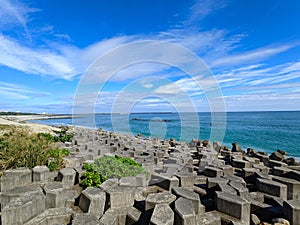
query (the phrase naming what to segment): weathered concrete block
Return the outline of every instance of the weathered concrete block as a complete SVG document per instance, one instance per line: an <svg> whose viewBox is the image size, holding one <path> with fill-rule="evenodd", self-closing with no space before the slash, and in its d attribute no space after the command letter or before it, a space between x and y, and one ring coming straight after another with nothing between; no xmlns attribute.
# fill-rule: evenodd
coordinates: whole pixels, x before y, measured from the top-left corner
<svg viewBox="0 0 300 225"><path fill-rule="evenodd" d="M105 191L112 187L118 186L118 179L109 179L105 181L100 185L100 188Z"/></svg>
<svg viewBox="0 0 300 225"><path fill-rule="evenodd" d="M167 163L163 164L163 173L173 174L178 173L178 165L177 163L169 164L165 164Z"/></svg>
<svg viewBox="0 0 300 225"><path fill-rule="evenodd" d="M255 168L245 168L241 170L243 171L242 172L241 174L243 178L244 178L247 183L255 184L256 183L256 179L259 178L267 179L271 180L271 176L269 174L260 172L260 170Z"/></svg>
<svg viewBox="0 0 300 225"><path fill-rule="evenodd" d="M176 200L176 196L168 192L164 191L165 192L153 193L148 195L146 199L146 204L145 209L148 210L154 208L156 205L161 204L165 204L169 205L170 204Z"/></svg>
<svg viewBox="0 0 300 225"><path fill-rule="evenodd" d="M176 176L179 180L179 186L182 187L192 187L194 186L195 176L193 173L177 173Z"/></svg>
<svg viewBox="0 0 300 225"><path fill-rule="evenodd" d="M130 186L134 187L138 186L136 184L136 177L130 176L132 177L123 177L119 179L119 185L122 186Z"/></svg>
<svg viewBox="0 0 300 225"><path fill-rule="evenodd" d="M83 212L93 215L94 215L98 218L99 218L103 215L104 211L105 204L106 198L106 193L102 190L99 188L88 187L88 188L83 191L80 196L79 202L79 206Z"/></svg>
<svg viewBox="0 0 300 225"><path fill-rule="evenodd" d="M64 168L59 171L57 180L62 182L63 186L67 188L71 187L75 185L76 173L76 171L74 169L70 168Z"/></svg>
<svg viewBox="0 0 300 225"><path fill-rule="evenodd" d="M155 206L153 213L151 217L150 224L153 225L173 225L174 223L174 213L171 208L170 208L168 204L159 204Z"/></svg>
<svg viewBox="0 0 300 225"><path fill-rule="evenodd" d="M62 225L66 225L70 223L73 211L71 209L67 208L54 208L52 209L48 209L43 212L27 222L28 223L22 224L25 225L52 225L57 224ZM89 224L84 224L87 225L91 225Z"/></svg>
<svg viewBox="0 0 300 225"><path fill-rule="evenodd" d="M139 187L143 187L147 186L147 178L145 174L138 174L136 177L136 186Z"/></svg>
<svg viewBox="0 0 300 225"><path fill-rule="evenodd" d="M197 218L197 224L200 225L222 225L222 223L220 215L214 211L209 211L211 212L207 212L203 214Z"/></svg>
<svg viewBox="0 0 300 225"><path fill-rule="evenodd" d="M34 217L42 213L45 209L45 198L43 193L42 192L38 192L36 193L31 193L27 195L22 196L14 200L9 203L2 209L1 216L1 220L3 225L12 225L10 224L22 225Z"/></svg>
<svg viewBox="0 0 300 225"><path fill-rule="evenodd" d="M3 175L0 179L0 192L2 192L6 191L10 189L12 189L19 186L19 180L18 176L7 176Z"/></svg>
<svg viewBox="0 0 300 225"><path fill-rule="evenodd" d="M228 176L224 176L225 179L229 180L229 182L237 182L244 186L245 188L247 185L247 184L243 178L238 176L232 175Z"/></svg>
<svg viewBox="0 0 300 225"><path fill-rule="evenodd" d="M110 209L106 211L104 215L100 218L100 225L119 225L119 221L118 217L114 211Z"/></svg>
<svg viewBox="0 0 300 225"><path fill-rule="evenodd" d="M251 168L252 167L255 165L260 163L260 160L256 158L245 156L244 155L243 159L248 162L249 162Z"/></svg>
<svg viewBox="0 0 300 225"><path fill-rule="evenodd" d="M244 179L248 179L252 176L254 176L256 172L259 172L259 169L255 168L244 168L243 167L242 172L241 174Z"/></svg>
<svg viewBox="0 0 300 225"><path fill-rule="evenodd" d="M30 185L18 187L16 187L12 189L10 189L4 192L2 192L1 199L1 209L3 209L8 203L18 199L19 198L24 195L34 194L37 193L37 194L42 192L42 191L41 187L37 184L30 184Z"/></svg>
<svg viewBox="0 0 300 225"><path fill-rule="evenodd" d="M275 181L264 179L257 178L257 183L256 185L258 190L265 193L279 197L286 201L287 197L287 185Z"/></svg>
<svg viewBox="0 0 300 225"><path fill-rule="evenodd" d="M232 162L232 166L236 168L242 168L240 169L245 168L250 168L250 162L243 160L237 159L233 159Z"/></svg>
<svg viewBox="0 0 300 225"><path fill-rule="evenodd" d="M299 197L300 189L300 182L296 180L282 177L273 176L272 178L273 180L283 184L287 185L287 198L288 200L297 199Z"/></svg>
<svg viewBox="0 0 300 225"><path fill-rule="evenodd" d="M258 201L256 200L251 198L247 198L248 201L251 202L251 213L253 213L257 215L262 221L269 221L274 218L279 217L282 215L282 207L278 207L267 204L262 202L264 200Z"/></svg>
<svg viewBox="0 0 300 225"><path fill-rule="evenodd" d="M278 176L283 176L289 172L293 171L292 170L286 167L274 167L272 170L272 174Z"/></svg>
<svg viewBox="0 0 300 225"><path fill-rule="evenodd" d="M222 183L227 184L229 181L227 179L221 178L208 178L207 181L207 187L208 189L212 189L216 187L217 187L218 184Z"/></svg>
<svg viewBox="0 0 300 225"><path fill-rule="evenodd" d="M181 197L175 201L175 225L196 225L196 215L194 211L193 203L189 200L185 198Z"/></svg>
<svg viewBox="0 0 300 225"><path fill-rule="evenodd" d="M108 194L108 199L111 209L120 208L132 207L134 203L134 198L133 193L135 189L133 187L121 186L116 186L108 189L106 191Z"/></svg>
<svg viewBox="0 0 300 225"><path fill-rule="evenodd" d="M32 181L32 173L30 169L23 167L5 171L3 176L0 179L0 190L1 192L20 186L24 186L30 184Z"/></svg>
<svg viewBox="0 0 300 225"><path fill-rule="evenodd" d="M137 224L137 223L139 220L141 216L141 212L137 209L134 207L132 207L128 209L126 220L126 225L132 225Z"/></svg>
<svg viewBox="0 0 300 225"><path fill-rule="evenodd" d="M234 168L232 166L228 165L223 165L225 166L219 166L219 168L223 171L223 175L226 176L230 176L234 174Z"/></svg>
<svg viewBox="0 0 300 225"><path fill-rule="evenodd" d="M173 176L168 176L156 173L151 175L151 184L154 184L163 188L166 190L170 191L173 187L178 187L179 185L179 179L177 177Z"/></svg>
<svg viewBox="0 0 300 225"><path fill-rule="evenodd" d="M32 169L33 174L32 175L33 182L38 181L47 181L49 176L49 168L46 166L37 166Z"/></svg>
<svg viewBox="0 0 300 225"><path fill-rule="evenodd" d="M265 166L269 166L269 157L267 155L259 153L255 153L255 157L259 159L260 159L260 160Z"/></svg>
<svg viewBox="0 0 300 225"><path fill-rule="evenodd" d="M296 179L294 180L300 181L300 171L293 170L291 171L286 173L284 176L291 179Z"/></svg>
<svg viewBox="0 0 300 225"><path fill-rule="evenodd" d="M270 170L270 168L261 164L255 164L254 163L253 168L258 169L261 171L259 172L266 173L268 174Z"/></svg>
<svg viewBox="0 0 300 225"><path fill-rule="evenodd" d="M193 191L201 197L203 197L207 195L207 191L204 189L197 186L194 186L192 189Z"/></svg>
<svg viewBox="0 0 300 225"><path fill-rule="evenodd" d="M291 225L299 225L300 223L300 201L298 200L288 200L290 201L285 201L283 205L283 213L285 218L289 221Z"/></svg>
<svg viewBox="0 0 300 225"><path fill-rule="evenodd" d="M183 197L189 200L193 203L194 212L197 214L201 214L205 213L205 208L201 203L199 196L199 195L192 191L186 188L182 187L172 188L172 193L179 197Z"/></svg>
<svg viewBox="0 0 300 225"><path fill-rule="evenodd" d="M210 166L206 166L204 171L203 171L205 176L212 177L221 177L223 174L223 170L220 169L215 167Z"/></svg>
<svg viewBox="0 0 300 225"><path fill-rule="evenodd" d="M85 214L75 214L74 219L72 221L72 225L98 225L100 224L99 217L98 219L95 215Z"/></svg>
<svg viewBox="0 0 300 225"><path fill-rule="evenodd" d="M241 182L235 181L230 181L229 184L232 188L234 188L239 196L243 198L244 197L248 195L249 193L248 187L247 189Z"/></svg>
<svg viewBox="0 0 300 225"><path fill-rule="evenodd" d="M239 219L244 223L242 224L249 225L250 223L250 203L244 199L238 196L227 193L221 192L216 192L216 202L217 210L224 213Z"/></svg>
<svg viewBox="0 0 300 225"><path fill-rule="evenodd" d="M219 182L217 186L218 186L219 191L229 193L235 195L237 194L237 191L227 183Z"/></svg>
<svg viewBox="0 0 300 225"><path fill-rule="evenodd" d="M277 167L287 167L287 164L283 162L274 160L269 160L269 165L268 166L272 168Z"/></svg>
<svg viewBox="0 0 300 225"><path fill-rule="evenodd" d="M65 199L64 197L65 193L65 189L61 183L59 182L52 182L45 185L44 190L46 194L46 206L45 204L46 209L51 208L55 208L64 207L65 205Z"/></svg>
<svg viewBox="0 0 300 225"><path fill-rule="evenodd" d="M76 168L81 167L84 161L84 158L82 156L74 155L76 156L71 155L69 156L67 156L63 158L63 161L66 168Z"/></svg>

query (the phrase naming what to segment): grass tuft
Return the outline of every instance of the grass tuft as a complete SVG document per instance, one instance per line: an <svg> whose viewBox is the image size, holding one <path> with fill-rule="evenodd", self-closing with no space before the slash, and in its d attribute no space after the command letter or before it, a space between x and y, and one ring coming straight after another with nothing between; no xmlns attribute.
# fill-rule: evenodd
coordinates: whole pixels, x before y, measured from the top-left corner
<svg viewBox="0 0 300 225"><path fill-rule="evenodd" d="M69 154L69 151L63 149L55 148L55 141L53 137L49 134L39 134L31 133L27 130L23 128L13 126L5 127L1 126L0 141L0 176L5 170L12 169L18 167L25 167L32 168L39 165L48 165L50 170L54 170L59 169L62 165L62 158Z"/></svg>

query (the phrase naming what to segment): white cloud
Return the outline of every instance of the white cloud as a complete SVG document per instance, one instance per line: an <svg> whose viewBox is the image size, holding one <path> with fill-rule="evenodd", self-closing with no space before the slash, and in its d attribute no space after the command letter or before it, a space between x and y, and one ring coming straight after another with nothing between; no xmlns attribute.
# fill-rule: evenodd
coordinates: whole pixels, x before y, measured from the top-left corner
<svg viewBox="0 0 300 225"><path fill-rule="evenodd" d="M223 66L228 66L246 64L244 63L249 64L263 60L279 54L288 50L296 46L294 45L280 45L282 46L272 47L267 47L261 48L246 52L240 53L241 54L228 55L216 60L210 64L212 67Z"/></svg>
<svg viewBox="0 0 300 225"><path fill-rule="evenodd" d="M234 65L254 61L262 60L288 50L294 45L286 45L275 47L266 47L235 55L228 55L237 47L244 35L238 34L233 36L229 36L227 31L215 29L205 31L201 31L197 28L190 26L186 26L179 29L172 28L166 31L157 34L125 36L114 37L99 41L84 48L79 48L73 45L51 42L46 42L46 45L33 47L26 45L22 42L0 33L0 64L29 74L43 75L47 75L68 80L75 78L83 74L88 69L90 65L107 52L121 45L134 41L149 39L168 41L186 47L205 59L207 63L215 67ZM164 77L174 76L174 73L168 71L171 66L146 63L126 67L116 73L112 80L115 81L122 81L155 74L159 74ZM37 10L8 0L1 0L4 4L1 6L0 15L10 15L10 20L20 24L25 28L31 13ZM225 6L224 1L218 1L214 2L206 0L196 1L191 10L190 18L202 18L208 15L217 9ZM180 56L175 52L165 50L166 57L173 58L177 57L179 61L184 59L184 56ZM54 32L53 26L41 27L55 36L61 35ZM123 52L120 58L124 58L128 57L128 52ZM65 34L61 34L67 40L72 38ZM286 68L286 70L294 70L299 67L295 67ZM229 83L230 79L225 79L222 81ZM117 64L112 58L111 64ZM146 52L140 52L143 56ZM96 78L102 75L99 73ZM5 9L9 9L7 13Z"/></svg>
<svg viewBox="0 0 300 225"><path fill-rule="evenodd" d="M22 85L15 84L4 82L0 82L0 95L3 102L4 99L15 100L24 100L29 99L33 96L40 95L38 96L45 95L49 95L50 93L34 90L33 90Z"/></svg>
<svg viewBox="0 0 300 225"><path fill-rule="evenodd" d="M282 102L284 98L288 101L293 101L293 98L297 99L299 94L300 73L297 69L300 62L294 62L292 63L285 63L281 64L271 67L267 67L267 65L260 64L256 64L244 67L232 69L223 73L216 74L216 76L224 93L232 100L230 104L235 100L240 100L244 98L255 99L255 98L261 101L266 101L262 104L268 105L267 101L271 100L275 102L277 100ZM237 93L243 93L243 97L235 98L231 98ZM249 102L250 105L253 104ZM281 71L285 71L284 73ZM245 106L246 108L249 106ZM292 109L296 109L295 107ZM285 104L281 105L284 106Z"/></svg>
<svg viewBox="0 0 300 225"><path fill-rule="evenodd" d="M16 41L5 36L0 34L0 64L21 71L32 74L45 75L51 75L57 77L61 77L67 79L71 78L73 76L78 74L73 65L69 62L67 58L60 54L60 53L53 50L45 49L32 49L21 45Z"/></svg>
<svg viewBox="0 0 300 225"><path fill-rule="evenodd" d="M6 29L5 28L9 25L17 26L19 25L23 27L28 38L30 38L30 33L27 27L27 24L30 19L30 14L39 10L34 8L33 8L26 6L28 5L23 4L19 1L15 0L0 0L0 30Z"/></svg>
<svg viewBox="0 0 300 225"><path fill-rule="evenodd" d="M219 9L223 8L226 6L226 2L223 0L213 0L215 1L207 0L196 0L195 2L190 9L191 12L188 19L185 22L185 24L191 24L202 19L207 16Z"/></svg>
<svg viewBox="0 0 300 225"><path fill-rule="evenodd" d="M285 65L287 66L283 68L280 72L282 74L294 72L300 72L300 61L298 62L292 62Z"/></svg>

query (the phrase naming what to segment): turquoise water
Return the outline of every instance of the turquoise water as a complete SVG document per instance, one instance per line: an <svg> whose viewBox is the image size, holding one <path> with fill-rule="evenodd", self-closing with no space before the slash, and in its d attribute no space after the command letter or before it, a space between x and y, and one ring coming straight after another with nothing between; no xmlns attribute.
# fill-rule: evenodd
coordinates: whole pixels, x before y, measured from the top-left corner
<svg viewBox="0 0 300 225"><path fill-rule="evenodd" d="M270 153L278 149L286 150L290 156L300 157L300 111L292 111L288 112L228 112L226 118L226 128L223 140L217 139L230 148L232 142L238 142L241 147L245 149L249 147ZM218 127L218 123L214 124L211 120L211 113L197 113L199 114L183 113L179 114L175 113L142 113L138 114L98 114L94 117L90 116L86 116L76 119L76 125L98 128L100 127L105 130L119 132L136 134L141 133L144 137L148 136L164 138L174 138L178 140L189 142L192 139L210 139L212 125L216 126L216 130L221 129L223 123L219 123L221 127ZM72 119L53 119L51 120L40 120L35 122L53 125L61 125L72 124ZM93 120L95 121L95 127L90 125Z"/></svg>

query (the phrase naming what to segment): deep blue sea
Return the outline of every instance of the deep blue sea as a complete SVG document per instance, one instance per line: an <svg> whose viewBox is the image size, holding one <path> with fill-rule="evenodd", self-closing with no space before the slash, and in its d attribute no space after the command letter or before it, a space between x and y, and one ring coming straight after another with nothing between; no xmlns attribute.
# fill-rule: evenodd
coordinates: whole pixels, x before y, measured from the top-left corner
<svg viewBox="0 0 300 225"><path fill-rule="evenodd" d="M226 112L226 122L222 121L212 122L212 117L211 113L199 113L195 114L189 113L144 113L122 114L96 114L95 116L87 115L77 118L73 121L71 119L62 119L40 120L34 122L52 125L67 125L74 124L88 127L97 128L101 127L105 130L123 133L130 133L134 135L140 133L145 137L150 136L170 139L174 138L181 141L189 142L193 139L210 139L212 142L215 136L211 134L211 131L218 133L217 141L221 141L223 145L231 147L231 143L236 142L245 150L250 147L256 150L265 151L270 153L278 149L286 150L289 156L300 158L300 111L291 111L287 112ZM224 137L221 133L224 125Z"/></svg>

